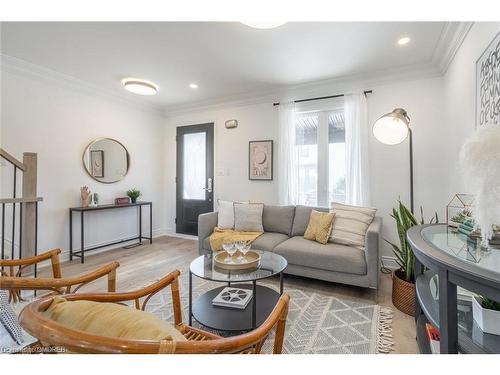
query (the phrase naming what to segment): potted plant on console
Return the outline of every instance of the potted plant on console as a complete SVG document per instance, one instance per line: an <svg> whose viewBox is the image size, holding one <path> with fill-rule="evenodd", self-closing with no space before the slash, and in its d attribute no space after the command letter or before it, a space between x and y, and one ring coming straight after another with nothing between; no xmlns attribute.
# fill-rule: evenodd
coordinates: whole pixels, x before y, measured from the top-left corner
<svg viewBox="0 0 500 375"><path fill-rule="evenodd" d="M398 209L394 208L390 216L396 221L396 226L400 244L398 245L386 240L392 247L399 268L393 272L392 302L396 308L409 315L414 316L415 312L415 257L410 245L407 240L406 233L408 229L415 225L424 224L423 212L421 207L421 219L419 223L414 214L400 201L398 201ZM438 221L437 212L434 217L430 220L431 224Z"/></svg>
<svg viewBox="0 0 500 375"><path fill-rule="evenodd" d="M130 198L131 202L132 203L136 203L138 198L141 196L141 192L135 188L128 190L126 194Z"/></svg>

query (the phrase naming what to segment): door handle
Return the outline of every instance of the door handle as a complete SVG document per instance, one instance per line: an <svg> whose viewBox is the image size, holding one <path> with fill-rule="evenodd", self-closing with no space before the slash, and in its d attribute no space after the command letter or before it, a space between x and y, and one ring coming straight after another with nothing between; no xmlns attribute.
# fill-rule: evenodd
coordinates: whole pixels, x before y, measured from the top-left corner
<svg viewBox="0 0 500 375"><path fill-rule="evenodd" d="M207 187L203 188L203 190L207 191L209 193L213 192L212 191L212 178L208 178L207 181Z"/></svg>

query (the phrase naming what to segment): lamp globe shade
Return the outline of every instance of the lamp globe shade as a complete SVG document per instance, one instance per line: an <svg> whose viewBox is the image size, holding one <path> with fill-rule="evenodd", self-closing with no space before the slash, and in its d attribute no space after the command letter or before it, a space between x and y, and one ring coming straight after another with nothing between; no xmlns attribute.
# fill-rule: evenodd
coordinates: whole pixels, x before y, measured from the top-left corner
<svg viewBox="0 0 500 375"><path fill-rule="evenodd" d="M391 145L395 145L401 143L407 138L409 131L409 122L405 110L395 109L394 111L383 116L377 120L373 126L373 134L377 140L384 144Z"/></svg>

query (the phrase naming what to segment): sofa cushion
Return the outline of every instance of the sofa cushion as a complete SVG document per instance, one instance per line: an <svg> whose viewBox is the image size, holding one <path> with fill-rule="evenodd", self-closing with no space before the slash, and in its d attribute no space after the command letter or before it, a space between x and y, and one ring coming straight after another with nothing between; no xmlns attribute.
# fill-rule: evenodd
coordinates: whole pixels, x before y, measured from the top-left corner
<svg viewBox="0 0 500 375"><path fill-rule="evenodd" d="M292 228L295 210L295 206L283 206L265 205L263 211L263 226L265 232L272 232L290 235Z"/></svg>
<svg viewBox="0 0 500 375"><path fill-rule="evenodd" d="M308 206L296 205L295 212L291 234L291 237L298 236L303 236L305 232L308 225L311 213L313 209L317 211L324 212L329 212L328 208L314 207Z"/></svg>
<svg viewBox="0 0 500 375"><path fill-rule="evenodd" d="M275 247L274 252L281 255L287 259L288 263L302 266L330 271L362 275L367 274L367 267L365 257L365 251L357 248L333 243L322 244L306 239L301 236L296 236L287 240Z"/></svg>
<svg viewBox="0 0 500 375"><path fill-rule="evenodd" d="M265 232L256 239L252 244L252 248L260 250L268 251L272 251L277 245L289 239L289 236L279 233ZM210 242L209 241L209 237L204 239L202 244L204 249L211 250Z"/></svg>
<svg viewBox="0 0 500 375"><path fill-rule="evenodd" d="M265 232L254 241L251 246L254 250L255 249L267 251L274 251L274 248L281 243L289 239L288 236L281 233Z"/></svg>

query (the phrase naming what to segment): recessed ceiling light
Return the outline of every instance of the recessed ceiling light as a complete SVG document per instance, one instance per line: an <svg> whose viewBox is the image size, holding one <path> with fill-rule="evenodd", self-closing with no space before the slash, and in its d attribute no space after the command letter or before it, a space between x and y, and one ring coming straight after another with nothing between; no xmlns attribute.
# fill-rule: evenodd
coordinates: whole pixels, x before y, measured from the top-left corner
<svg viewBox="0 0 500 375"><path fill-rule="evenodd" d="M139 95L154 95L158 92L159 88L156 84L145 80L134 78L126 78L121 81L123 85L126 90Z"/></svg>
<svg viewBox="0 0 500 375"><path fill-rule="evenodd" d="M243 23L243 24L253 28L263 29L267 29L276 28L286 23L287 22L273 21L249 21L247 22L240 22Z"/></svg>
<svg viewBox="0 0 500 375"><path fill-rule="evenodd" d="M398 45L402 46L406 45L411 41L410 37L403 37L399 39L397 43L398 43Z"/></svg>
<svg viewBox="0 0 500 375"><path fill-rule="evenodd" d="M197 89L199 87L198 84L194 83L190 83L189 86L191 89Z"/></svg>

